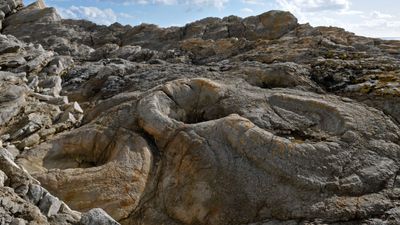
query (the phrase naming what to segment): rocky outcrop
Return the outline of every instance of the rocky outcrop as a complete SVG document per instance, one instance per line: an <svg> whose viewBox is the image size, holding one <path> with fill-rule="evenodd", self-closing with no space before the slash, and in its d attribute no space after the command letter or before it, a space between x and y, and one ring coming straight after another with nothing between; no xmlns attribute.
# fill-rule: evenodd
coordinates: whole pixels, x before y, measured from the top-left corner
<svg viewBox="0 0 400 225"><path fill-rule="evenodd" d="M16 1L6 1L10 11L4 12L4 25L0 39L0 224L96 224L187 225L204 224L227 225L296 224L399 224L400 117L398 104L400 83L399 42L360 37L339 28L311 26L297 23L297 19L289 12L271 11L252 17L207 18L179 27L161 28L146 23L135 27L118 25L100 26L87 21L63 20L53 8L46 8L42 0L24 8Z"/></svg>
<svg viewBox="0 0 400 225"><path fill-rule="evenodd" d="M16 12L22 7L23 7L23 4L22 0L5 0L1 2L0 3L0 29L4 28L3 27L3 21L5 18L5 16L9 15Z"/></svg>
<svg viewBox="0 0 400 225"><path fill-rule="evenodd" d="M297 19L290 12L272 11L253 17L243 19L238 17L227 17L223 19L213 18L209 18L192 23L180 28L176 27L164 28L160 28L154 25L144 24L134 27L114 24L109 27L101 26L85 21L63 20L59 17L54 8L44 8L31 6L7 18L4 33L11 34L24 41L40 43L48 48L63 54L68 53L75 56L87 57L87 54L81 54L82 50L76 48L98 48L108 44L115 44L121 46L139 46L153 50L166 50L178 47L180 41L196 38L211 40L215 40L229 38L243 38L248 40L267 39L275 39L280 37L294 29L298 26Z"/></svg>
<svg viewBox="0 0 400 225"><path fill-rule="evenodd" d="M1 224L78 224L81 218L81 213L72 210L63 202L49 192L22 167L14 162L15 158L23 151L28 151L34 146L46 140L55 134L76 126L83 119L83 111L77 102L68 103L68 96L60 96L62 78L59 77L73 62L70 57L54 56L54 53L44 50L41 45L27 44L22 42L11 36L0 35L1 56L0 87L0 135L0 212Z"/></svg>
<svg viewBox="0 0 400 225"><path fill-rule="evenodd" d="M0 158L1 164L0 168L2 172L6 177L4 185L6 185L1 187L0 196L1 196L0 213L3 224L51 224L53 220L65 224L75 224L79 222L80 218L80 213L73 211L64 203L52 195L45 189L38 185L39 183L34 179L21 167L14 163L13 158L14 158L8 150L0 147Z"/></svg>

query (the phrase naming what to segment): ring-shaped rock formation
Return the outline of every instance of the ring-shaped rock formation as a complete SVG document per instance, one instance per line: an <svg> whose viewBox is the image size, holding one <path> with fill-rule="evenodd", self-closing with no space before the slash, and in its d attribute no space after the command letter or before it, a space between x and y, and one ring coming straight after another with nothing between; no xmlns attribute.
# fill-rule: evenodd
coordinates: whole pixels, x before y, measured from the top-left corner
<svg viewBox="0 0 400 225"><path fill-rule="evenodd" d="M153 89L125 103L117 102L117 109L113 108L79 129L57 136L54 140L39 146L37 151L26 153L19 160L43 185L75 209L84 210L94 206L103 208L123 224L159 224L160 220L168 224L243 224L270 219L295 220L319 218L328 221L335 221L339 218L354 219L354 215L366 217L392 207L390 201L380 192L391 185L397 175L400 150L396 144L400 133L399 129L388 117L369 107L333 96L280 88L266 89L229 83L222 84L205 78L175 80ZM156 163L154 154L158 154ZM130 129L126 124L133 124Z"/></svg>
<svg viewBox="0 0 400 225"><path fill-rule="evenodd" d="M28 154L19 159L20 163L24 165L47 189L68 203L70 207L77 210L86 211L96 206L100 206L118 220L128 217L137 206L146 186L147 178L150 172L152 160L151 150L145 139L141 136L124 128L115 129L107 129L101 126L89 125L60 136L48 143L40 145L32 155Z"/></svg>
<svg viewBox="0 0 400 225"><path fill-rule="evenodd" d="M383 127L376 128L373 121L386 119L374 110L358 104L345 102L334 96L324 97L315 94L303 93L291 94L284 90L271 90L266 92L264 99L272 110L265 110L264 113L277 114L284 120L311 120L309 129L316 133L326 133L334 137L330 140L319 139L303 142L277 135L256 125L246 118L246 112L241 112L242 116L235 114L225 115L221 112L229 111L223 103L223 99L235 99L234 95L247 95L226 85L219 84L206 79L177 80L167 84L160 90L150 94L141 100L138 108L140 125L153 137L164 153L164 162L157 192L159 197L157 204L163 206L168 216L185 224L242 224L271 218L282 220L307 218L316 218L326 214L324 210L340 209L340 196L366 196L370 193L383 189L396 174L398 169L395 162L397 151L383 156L380 151L369 149L363 141L375 138L383 130L390 135L386 137L388 142L395 140L399 133L395 125L388 120ZM368 205L357 204L350 201L345 206L361 212L372 210ZM193 123L192 117L198 117L200 111L202 116L200 123ZM246 100L257 102L257 97L248 95ZM277 107L284 113L278 113ZM330 221L336 218L325 218ZM334 201L338 204L328 204ZM346 218L346 212L341 217Z"/></svg>

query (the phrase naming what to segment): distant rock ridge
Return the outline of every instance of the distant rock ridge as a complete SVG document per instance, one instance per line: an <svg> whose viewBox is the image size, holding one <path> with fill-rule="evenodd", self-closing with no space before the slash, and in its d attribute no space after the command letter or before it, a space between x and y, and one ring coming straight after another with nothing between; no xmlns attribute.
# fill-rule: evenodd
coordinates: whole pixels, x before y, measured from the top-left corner
<svg viewBox="0 0 400 225"><path fill-rule="evenodd" d="M32 41L39 40L42 36L45 40L55 37L73 39L79 43L87 45L91 47L99 47L107 43L113 43L121 46L126 45L138 45L155 50L168 49L174 47L180 41L192 38L212 39L214 40L226 38L244 38L249 40L264 39L275 39L280 37L298 26L297 20L290 12L276 11L271 11L258 16L254 16L243 19L238 17L232 16L221 19L217 18L208 18L191 23L183 27L160 28L155 25L148 24L144 24L134 27L121 25L116 23L108 27L104 26L100 26L87 21L61 20L54 8L45 8L40 10L36 5L43 5L34 3L29 7L21 11L6 21L11 26L5 26L4 32L11 34L24 41ZM45 32L53 34L44 38ZM48 24L48 22L54 23L56 24Z"/></svg>
<svg viewBox="0 0 400 225"><path fill-rule="evenodd" d="M22 1L7 0L0 2L0 18L3 28L0 37L0 224L25 225L49 224L56 225L309 225L327 224L336 225L400 225L400 48L400 41L362 37L336 27L313 27L308 24L300 24L290 12L270 11L257 16L247 17L206 18L180 27L159 28L155 25L123 26L117 23L107 26L97 25L89 21L62 19L54 8L47 8L42 0L23 8Z"/></svg>

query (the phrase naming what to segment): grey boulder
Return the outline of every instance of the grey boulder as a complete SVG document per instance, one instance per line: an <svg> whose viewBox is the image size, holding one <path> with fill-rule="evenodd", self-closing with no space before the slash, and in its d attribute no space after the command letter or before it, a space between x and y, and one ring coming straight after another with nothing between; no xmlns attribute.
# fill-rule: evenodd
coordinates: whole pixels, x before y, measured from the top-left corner
<svg viewBox="0 0 400 225"><path fill-rule="evenodd" d="M100 208L95 208L83 214L81 219L80 222L81 225L119 225L119 223L117 222L112 218L103 210Z"/></svg>

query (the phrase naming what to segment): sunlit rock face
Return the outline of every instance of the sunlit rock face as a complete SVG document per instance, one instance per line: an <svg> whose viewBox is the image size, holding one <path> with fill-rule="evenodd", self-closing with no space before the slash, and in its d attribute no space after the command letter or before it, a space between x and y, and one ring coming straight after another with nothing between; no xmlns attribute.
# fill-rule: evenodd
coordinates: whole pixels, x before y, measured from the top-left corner
<svg viewBox="0 0 400 225"><path fill-rule="evenodd" d="M83 20L64 20L41 0L24 8L21 1L5 1L0 4L2 27L0 41L0 224L49 224L62 225L75 224L178 225L367 224L399 224L400 118L398 101L400 96L400 42L361 37L334 27L312 27L307 24L299 24L290 12L272 11L251 17L206 18L180 27L163 28L146 24L134 27L117 24L102 26Z"/></svg>

